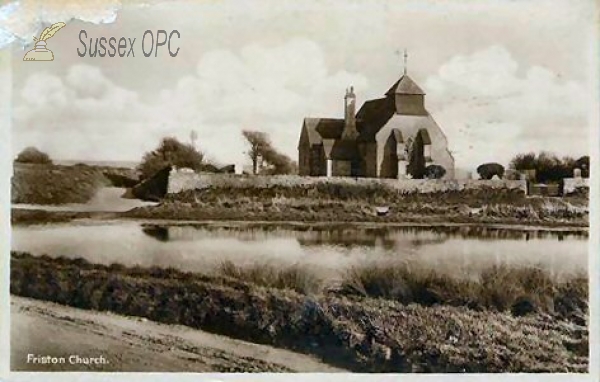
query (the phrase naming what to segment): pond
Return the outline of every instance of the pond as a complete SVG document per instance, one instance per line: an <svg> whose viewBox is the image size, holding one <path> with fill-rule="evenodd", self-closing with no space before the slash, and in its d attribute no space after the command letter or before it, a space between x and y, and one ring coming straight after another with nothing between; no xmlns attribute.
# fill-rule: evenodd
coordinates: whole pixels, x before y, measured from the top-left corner
<svg viewBox="0 0 600 382"><path fill-rule="evenodd" d="M494 264L531 265L544 267L558 275L587 270L588 233L584 231L559 232L540 230L522 230L478 227L472 226L428 227L334 226L311 226L210 223L198 225L160 225L131 221L83 221L78 223L13 227L12 249L29 252L35 255L47 254L51 256L82 257L94 263L170 267L188 271L207 272L227 259L241 265L264 263L287 265L299 264L311 267L325 277L334 277L350 267L371 262L386 262L409 261L455 275L477 274L480 270Z"/></svg>

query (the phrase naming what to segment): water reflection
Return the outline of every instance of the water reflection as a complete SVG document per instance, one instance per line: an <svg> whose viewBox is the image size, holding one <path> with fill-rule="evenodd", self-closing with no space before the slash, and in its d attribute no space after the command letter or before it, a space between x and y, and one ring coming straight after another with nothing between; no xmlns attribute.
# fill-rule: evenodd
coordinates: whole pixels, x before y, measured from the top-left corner
<svg viewBox="0 0 600 382"><path fill-rule="evenodd" d="M154 225L147 225L142 227L142 232L147 235L159 241L165 242L169 241L169 227Z"/></svg>
<svg viewBox="0 0 600 382"><path fill-rule="evenodd" d="M276 225L228 225L224 223L195 225L144 225L132 221L92 222L82 225L14 226L12 237L12 249L53 256L83 257L92 262L108 264L117 262L125 265L158 266L171 266L188 271L204 272L225 260L233 261L241 265L259 262L275 262L283 264L302 264L313 267L326 276L342 273L346 268L369 261L386 262L413 260L425 265L454 274L477 271L494 264L531 265L541 264L554 272L572 272L585 270L587 266L587 232L524 231L472 226L437 227L311 226Z"/></svg>
<svg viewBox="0 0 600 382"><path fill-rule="evenodd" d="M474 239L481 241L514 240L551 240L562 241L566 239L587 240L588 236L588 231L521 230L470 226L396 227L363 228L359 227L312 227L308 226L278 227L273 225L257 226L213 226L212 225L143 225L142 229L144 233L161 241L176 240L192 240L210 237L227 237L234 236L241 240L253 241L273 237L292 237L297 239L299 243L306 246L333 245L347 247L360 246L394 248L398 240L407 241L416 246L442 243L451 238Z"/></svg>

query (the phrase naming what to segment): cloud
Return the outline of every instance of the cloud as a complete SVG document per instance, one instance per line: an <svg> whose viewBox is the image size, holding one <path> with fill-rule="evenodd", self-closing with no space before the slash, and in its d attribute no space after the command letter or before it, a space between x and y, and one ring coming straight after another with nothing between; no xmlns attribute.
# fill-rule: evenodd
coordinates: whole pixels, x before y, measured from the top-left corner
<svg viewBox="0 0 600 382"><path fill-rule="evenodd" d="M22 0L8 3L0 7L0 49L7 47L14 41L18 41L25 46L33 43L32 36L37 36L46 26L58 22L67 22L74 19L94 23L113 23L116 19L118 11L121 7L121 0L106 0L90 2L79 1L49 0L40 1L34 0Z"/></svg>
<svg viewBox="0 0 600 382"><path fill-rule="evenodd" d="M176 88L163 92L161 97L169 109L178 108L181 117L172 128L176 129L186 122L190 128L198 129L201 143L207 152L213 153L221 160L233 160L239 162L243 159L240 154L245 149L241 134L242 129L255 129L267 132L277 147L293 158L297 156L296 147L303 118L309 115L342 117L344 88L353 84L359 90L367 87L367 80L363 75L341 71L330 73L326 65L323 52L316 43L305 39L294 39L282 45L271 47L255 44L246 46L237 54L227 51L213 51L204 55L198 64L194 75L180 80ZM224 142L235 147L236 152L230 152L223 146Z"/></svg>
<svg viewBox="0 0 600 382"><path fill-rule="evenodd" d="M226 50L216 50L205 53L201 58L193 74L180 79L177 84L156 94L140 97L138 93L121 87L106 77L100 69L86 65L73 65L62 77L45 73L32 74L25 82L15 101L15 125L13 139L16 151L28 145L36 145L58 158L129 160L140 158L144 151L154 148L161 137L168 135L187 140L192 130L197 132L199 146L212 158L222 163L246 163L244 152L246 148L240 132L244 129L254 129L268 132L275 146L294 159L302 121L305 116L342 116L344 89L352 84L359 91L367 88L368 81L360 74L343 71L331 72L325 62L324 53L316 43L305 39L294 39L278 46L249 45L237 52Z"/></svg>
<svg viewBox="0 0 600 382"><path fill-rule="evenodd" d="M17 151L28 145L34 145L49 152L54 157L71 158L124 159L123 153L125 149L136 150L145 147L139 135L152 127L152 109L140 100L137 93L121 88L106 78L99 69L85 65L76 65L69 68L64 78L42 72L32 74L26 81L22 89L15 96L13 139L14 147ZM154 131L149 135L157 135Z"/></svg>
<svg viewBox="0 0 600 382"><path fill-rule="evenodd" d="M483 162L494 161L506 164L515 153L546 150L562 155L580 156L588 153L589 131L587 117L591 103L587 90L582 83L564 80L546 68L538 66L520 67L507 49L501 46L493 46L469 55L457 55L441 66L437 73L427 79L425 86L430 110L447 135L457 161L457 166L472 168Z"/></svg>

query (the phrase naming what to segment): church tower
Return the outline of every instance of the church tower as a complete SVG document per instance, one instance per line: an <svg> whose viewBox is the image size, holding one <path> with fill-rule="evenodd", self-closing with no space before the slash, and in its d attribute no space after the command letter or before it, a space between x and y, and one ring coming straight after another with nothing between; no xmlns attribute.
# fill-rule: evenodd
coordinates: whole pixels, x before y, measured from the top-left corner
<svg viewBox="0 0 600 382"><path fill-rule="evenodd" d="M385 93L386 97L393 98L393 102L395 106L395 110L397 114L408 115L427 115L424 104L424 100L425 92L407 75L407 54L405 50L404 55L404 68L402 77Z"/></svg>
<svg viewBox="0 0 600 382"><path fill-rule="evenodd" d="M424 104L424 98L425 94L417 84L407 75L403 75L386 93L386 97L393 98L396 113L404 115L427 115Z"/></svg>

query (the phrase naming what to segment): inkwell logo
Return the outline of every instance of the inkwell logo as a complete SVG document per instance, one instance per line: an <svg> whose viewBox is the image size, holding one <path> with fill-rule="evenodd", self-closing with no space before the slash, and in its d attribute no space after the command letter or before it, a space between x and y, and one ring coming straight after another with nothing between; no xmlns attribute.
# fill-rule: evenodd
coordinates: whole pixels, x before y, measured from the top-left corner
<svg viewBox="0 0 600 382"><path fill-rule="evenodd" d="M34 37L35 45L34 49L31 50L26 53L22 61L53 61L54 57L53 52L46 47L46 41L54 35L55 33L66 25L64 22L58 22L44 29L39 38Z"/></svg>

